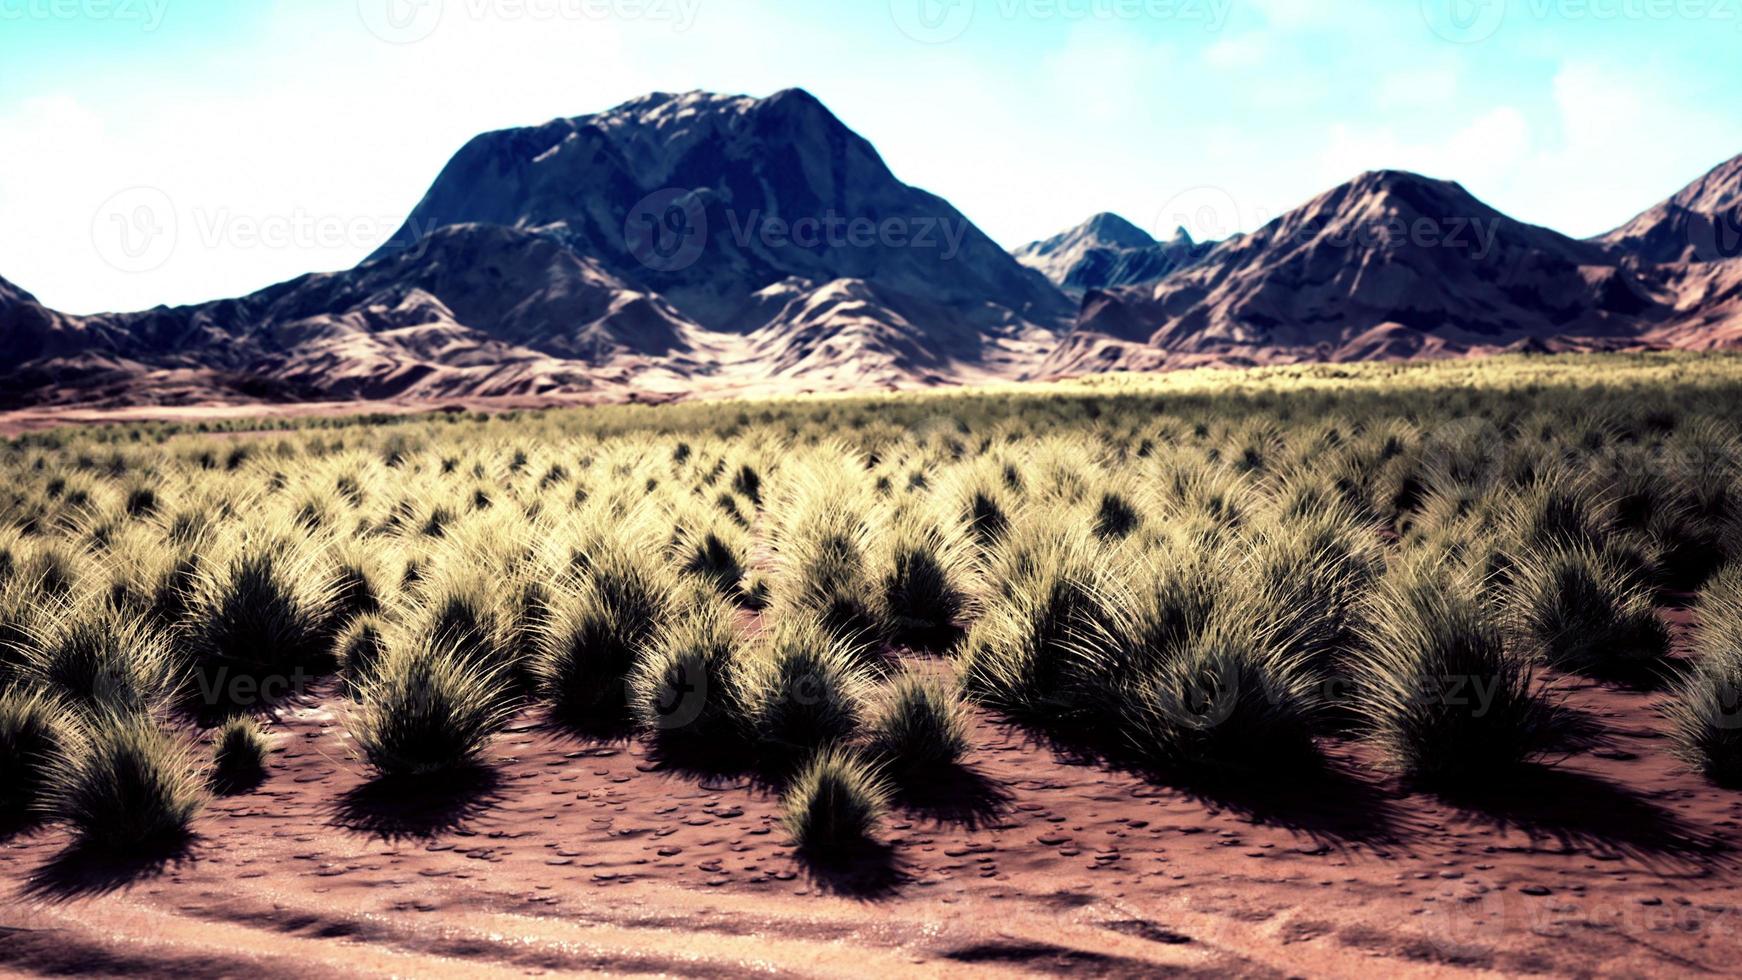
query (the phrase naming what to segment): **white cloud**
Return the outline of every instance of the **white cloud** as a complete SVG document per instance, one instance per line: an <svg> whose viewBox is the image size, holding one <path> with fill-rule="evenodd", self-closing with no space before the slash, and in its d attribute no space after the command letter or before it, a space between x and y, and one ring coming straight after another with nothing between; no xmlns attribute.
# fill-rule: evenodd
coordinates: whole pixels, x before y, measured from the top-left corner
<svg viewBox="0 0 1742 980"><path fill-rule="evenodd" d="M1375 95L1375 105L1382 110L1442 108L1453 105L1459 93L1460 81L1459 71L1450 66L1425 66L1410 68L1385 74L1379 80Z"/></svg>

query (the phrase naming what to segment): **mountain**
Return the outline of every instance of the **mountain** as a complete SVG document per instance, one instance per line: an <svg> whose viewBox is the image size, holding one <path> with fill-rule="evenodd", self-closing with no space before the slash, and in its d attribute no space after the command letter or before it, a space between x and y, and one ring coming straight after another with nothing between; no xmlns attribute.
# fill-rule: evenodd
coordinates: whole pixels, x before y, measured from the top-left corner
<svg viewBox="0 0 1742 980"><path fill-rule="evenodd" d="M677 392L778 381L802 389L937 383L1014 375L1037 360L1069 325L1074 304L1037 273L1020 265L943 199L898 181L873 148L807 93L790 89L765 99L698 94L646 96L606 112L478 136L456 153L390 243L353 270L302 277L241 298L178 308L78 318L54 314L8 283L0 291L0 403L16 405L51 400L165 401L531 395L654 386Z"/></svg>
<svg viewBox="0 0 1742 980"><path fill-rule="evenodd" d="M1087 291L1152 283L1185 266L1193 264L1209 251L1213 244L1199 244L1181 227L1168 242L1160 242L1119 215L1101 212L1076 227L1045 240L1031 243L1012 253L1019 262L1039 272L1073 298L1080 299Z"/></svg>
<svg viewBox="0 0 1742 980"><path fill-rule="evenodd" d="M1155 367L1199 361L1344 360L1457 353L1501 348L1527 338L1578 338L1587 346L1621 345L1678 317L1676 290L1659 274L1639 271L1602 243L1582 242L1508 218L1453 183L1396 171L1377 171L1341 185L1251 234L1223 243L1197 262L1151 286L1090 292L1075 327L1041 369L1044 374Z"/></svg>
<svg viewBox="0 0 1742 980"><path fill-rule="evenodd" d="M1716 167L1672 197L1641 214L1624 225L1595 239L1643 262L1660 264L1722 261L1742 257L1742 154Z"/></svg>
<svg viewBox="0 0 1742 980"><path fill-rule="evenodd" d="M805 92L790 89L764 99L696 93L646 96L605 112L481 135L459 149L391 242L353 269L303 276L242 297L182 307L79 317L51 311L20 287L0 279L0 406L577 396L584 398L887 388L1192 365L1450 356L1497 351L1742 345L1742 259L1730 255L1742 223L1742 157L1727 163L1611 234L1583 242L1508 218L1453 183L1391 170L1363 174L1252 232L1211 246L1181 234L1163 243L1110 213L1010 255L942 199L901 182L872 148Z"/></svg>
<svg viewBox="0 0 1742 980"><path fill-rule="evenodd" d="M779 323L781 309L758 298L770 286L818 291L840 282L866 283L876 295L925 305L943 318L966 320L997 338L1065 329L1074 310L1044 278L1024 268L943 199L898 181L871 145L839 121L812 94L793 88L763 99L699 93L649 95L603 113L481 135L467 144L443 170L389 247L399 249L432 229L458 223L488 223L533 231L597 261L614 275L667 299L683 314L709 329L744 334ZM951 357L972 356L973 350L954 350Z"/></svg>

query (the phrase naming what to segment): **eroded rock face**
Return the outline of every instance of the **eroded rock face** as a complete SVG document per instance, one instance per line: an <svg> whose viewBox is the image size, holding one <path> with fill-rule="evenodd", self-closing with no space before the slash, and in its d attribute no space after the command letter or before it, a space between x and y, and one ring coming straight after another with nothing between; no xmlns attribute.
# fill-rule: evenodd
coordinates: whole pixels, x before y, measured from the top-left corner
<svg viewBox="0 0 1742 980"><path fill-rule="evenodd" d="M260 376L295 396L370 397L581 390L655 369L675 387L730 375L739 383L765 375L833 387L955 380L1032 364L1068 325L1075 306L1040 275L1020 265L943 200L898 181L871 147L807 93L791 89L765 99L704 94L650 95L607 112L478 136L450 161L401 230L367 262L347 272L305 276L246 297L176 309L73 319L42 310L12 286L0 296L0 315L13 319L0 372L14 403L73 395L74 380L101 374L107 388L121 387L129 370L146 379L167 370L210 374L221 398L220 375ZM107 357L99 368L74 371L75 360Z"/></svg>
<svg viewBox="0 0 1742 980"><path fill-rule="evenodd" d="M803 90L765 97L652 94L605 112L477 136L450 161L398 235L354 270L304 276L246 296L185 307L80 317L47 310L23 289L0 279L0 405L542 395L563 393L846 390L1192 365L1445 356L1488 351L1732 346L1742 338L1742 156L1608 235L1585 242L1509 219L1451 183L1389 170L1362 175L1251 233L1211 246L1179 233L1165 243L1111 214L1008 255L941 198L899 182L872 147Z"/></svg>
<svg viewBox="0 0 1742 980"><path fill-rule="evenodd" d="M1080 300L1088 291L1150 284L1200 260L1215 244L1195 242L1184 228L1178 229L1168 241L1159 241L1118 215L1102 213L1056 236L1024 246L1012 253L1021 263L1037 271L1073 298Z"/></svg>
<svg viewBox="0 0 1742 980"><path fill-rule="evenodd" d="M1742 257L1742 155L1719 165L1671 198L1647 210L1624 225L1596 239L1641 262L1654 264L1721 262Z"/></svg>
<svg viewBox="0 0 1742 980"><path fill-rule="evenodd" d="M1395 171L1365 173L1252 233L1222 244L1194 264L1150 286L1089 292L1075 328L1041 368L1043 375L1224 360L1258 363L1307 359L1349 360L1455 354L1503 349L1530 337L1552 348L1611 348L1644 343L1701 346L1694 325L1735 316L1722 310L1730 278L1719 272L1692 273L1682 263L1656 264L1608 239L1583 242L1510 219L1471 196L1459 185ZM1683 197L1708 201L1714 193L1706 187Z"/></svg>

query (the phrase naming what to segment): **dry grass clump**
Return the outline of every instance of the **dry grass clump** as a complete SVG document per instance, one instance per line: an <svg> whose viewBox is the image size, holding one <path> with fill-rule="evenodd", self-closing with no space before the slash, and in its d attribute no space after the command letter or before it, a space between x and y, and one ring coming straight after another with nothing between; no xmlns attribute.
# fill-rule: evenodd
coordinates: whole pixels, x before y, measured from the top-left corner
<svg viewBox="0 0 1742 980"><path fill-rule="evenodd" d="M743 745L749 733L745 695L742 686L744 642L737 628L735 609L715 596L698 595L680 604L681 610L654 635L650 649L630 673L630 708L641 729L666 749L711 756Z"/></svg>
<svg viewBox="0 0 1742 980"><path fill-rule="evenodd" d="M182 638L197 676L203 707L220 712L256 707L250 695L266 686L294 683L294 679L323 672L330 664L334 622L333 593L319 539L282 535L274 529L249 529L233 534L223 554L203 567Z"/></svg>
<svg viewBox="0 0 1742 980"><path fill-rule="evenodd" d="M830 452L787 474L779 506L773 511L783 517L773 536L777 569L772 585L772 605L777 616L809 614L817 617L841 638L869 647L884 639L886 625L875 604L877 592L871 564L884 516L869 487L862 461L852 454Z"/></svg>
<svg viewBox="0 0 1742 980"><path fill-rule="evenodd" d="M103 710L85 720L54 760L44 806L51 818L66 825L82 847L125 856L158 846L172 845L187 836L191 821L205 803L202 775L190 748L146 714Z"/></svg>
<svg viewBox="0 0 1742 980"><path fill-rule="evenodd" d="M351 716L349 730L364 761L380 775L390 777L420 777L461 770L475 765L487 742L508 716L512 706L508 682L501 672L474 658L454 639L432 641L409 641L390 647L362 688L360 706Z"/></svg>
<svg viewBox="0 0 1742 980"><path fill-rule="evenodd" d="M61 719L66 709L42 691L0 690L0 818L9 821L18 820L40 804L62 747L64 738Z"/></svg>
<svg viewBox="0 0 1742 980"><path fill-rule="evenodd" d="M793 779L782 798L782 822L793 843L808 853L825 856L860 848L872 842L888 805L889 791L880 773L852 750L834 745L818 753Z"/></svg>
<svg viewBox="0 0 1742 980"><path fill-rule="evenodd" d="M221 791L232 792L256 785L265 777L267 757L271 749L271 743L264 729L257 720L245 717L237 717L229 720L215 731L212 737L213 751L213 763L210 773L210 780L213 786Z"/></svg>
<svg viewBox="0 0 1742 980"><path fill-rule="evenodd" d="M1076 526L1053 527L1027 522L1013 529L992 555L985 608L970 630L962 650L959 667L965 690L978 701L1016 718L1037 721L1059 720L1080 710L1084 694L1077 682L1085 641L1103 627L1110 614L1105 598L1109 588L1101 550L1089 532Z"/></svg>
<svg viewBox="0 0 1742 980"><path fill-rule="evenodd" d="M898 511L881 531L878 571L878 600L891 640L923 649L943 649L960 635L962 623L970 611L970 591L975 574L968 539L959 531L937 522L922 509L909 507Z"/></svg>
<svg viewBox="0 0 1742 980"><path fill-rule="evenodd" d="M1633 674L1657 668L1667 655L1670 641L1668 628L1655 611L1651 591L1629 577L1613 559L1587 546L1566 545L1530 552L1516 560L1512 566L1509 601L1513 628L1521 646L1534 652L1549 664L1564 669L1607 675Z"/></svg>
<svg viewBox="0 0 1742 980"><path fill-rule="evenodd" d="M1731 565L1712 579L1703 591L1698 604L1697 658L1692 669L1674 685L1663 708L1680 757L1721 785L1742 787L1742 566Z"/></svg>
<svg viewBox="0 0 1742 980"><path fill-rule="evenodd" d="M1128 571L1126 587L1114 593L1108 618L1085 642L1086 681L1094 724L1123 743L1125 749L1148 765L1170 771L1203 773L1295 766L1314 756L1313 730L1319 703L1314 674L1290 628L1303 618L1298 612L1281 612L1296 597L1267 589L1242 571L1245 582L1230 582L1221 560L1181 542Z"/></svg>
<svg viewBox="0 0 1742 980"><path fill-rule="evenodd" d="M867 686L852 648L816 619L800 616L777 621L767 636L752 649L743 666L741 685L749 722L761 746L776 766L793 763L830 744L845 741L856 735L864 718Z"/></svg>
<svg viewBox="0 0 1742 980"><path fill-rule="evenodd" d="M632 672L650 654L656 635L680 603L677 588L667 568L652 554L640 553L621 541L604 541L591 551L575 588L549 600L549 613L536 627L532 673L542 694L569 720L589 724L610 724L620 719L628 703L628 681Z"/></svg>
<svg viewBox="0 0 1742 980"><path fill-rule="evenodd" d="M88 712L135 712L152 710L183 683L181 664L164 633L146 617L90 600L44 611L37 620L22 652L17 674L23 683L50 693L72 708Z"/></svg>
<svg viewBox="0 0 1742 980"><path fill-rule="evenodd" d="M1358 658L1360 683L1356 695L1372 737L1396 768L1427 784L1463 785L1498 776L1534 757L1544 746L1551 720L1550 710L1533 688L1533 670L1529 656L1508 648L1503 631L1483 601L1474 582L1419 561L1398 569L1377 586L1362 631L1366 643Z"/></svg>
<svg viewBox="0 0 1742 980"><path fill-rule="evenodd" d="M393 627L387 619L378 615L362 615L350 620L338 635L334 647L335 658L350 691L355 695L359 694L374 675L375 669L387 650L389 630Z"/></svg>
<svg viewBox="0 0 1742 980"><path fill-rule="evenodd" d="M935 774L959 763L969 748L967 714L955 692L944 681L909 671L897 676L889 685L869 722L868 754L890 770L910 776Z"/></svg>

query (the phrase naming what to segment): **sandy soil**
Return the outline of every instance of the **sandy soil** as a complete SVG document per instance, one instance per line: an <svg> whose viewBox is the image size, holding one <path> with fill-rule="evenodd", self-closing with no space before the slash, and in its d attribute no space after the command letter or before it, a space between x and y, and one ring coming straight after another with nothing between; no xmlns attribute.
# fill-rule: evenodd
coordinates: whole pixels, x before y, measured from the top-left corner
<svg viewBox="0 0 1742 980"><path fill-rule="evenodd" d="M276 711L278 746L267 782L248 794L217 799L197 821L197 839L183 853L122 868L68 857L60 831L16 834L0 845L0 973L215 976L495 975L599 971L695 975L1069 972L1096 975L1441 975L1445 973L1679 975L1735 971L1742 942L1737 912L1742 870L1732 849L1742 796L1715 789L1673 762L1653 707L1660 694L1561 678L1553 683L1592 734L1579 749L1528 775L1525 784L1454 802L1414 793L1377 774L1355 746L1334 744L1335 772L1300 788L1182 789L1144 780L981 718L970 766L949 784L904 800L886 833L888 848L843 868L815 867L795 857L778 826L775 795L755 778L671 769L636 742L583 740L526 714L495 742L488 775L418 798L367 784L342 735L343 697L318 687Z"/></svg>

